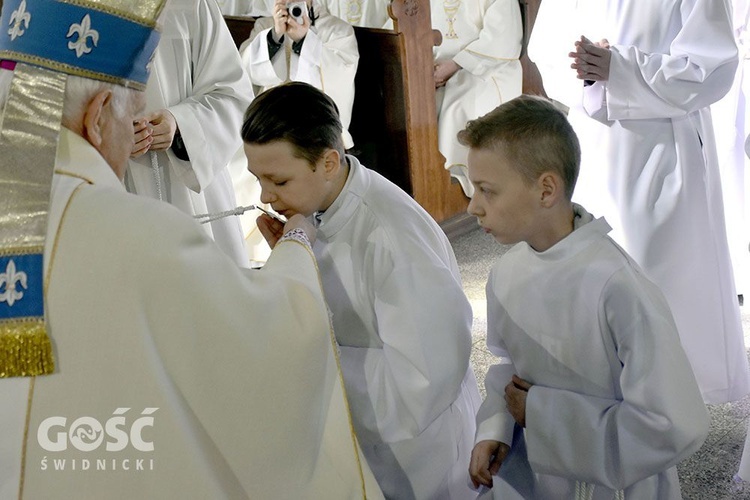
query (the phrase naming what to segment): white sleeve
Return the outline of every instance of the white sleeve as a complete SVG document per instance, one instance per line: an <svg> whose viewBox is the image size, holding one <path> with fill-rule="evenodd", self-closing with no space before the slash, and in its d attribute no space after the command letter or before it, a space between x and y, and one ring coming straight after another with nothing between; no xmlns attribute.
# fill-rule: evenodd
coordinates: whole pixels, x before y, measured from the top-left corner
<svg viewBox="0 0 750 500"><path fill-rule="evenodd" d="M463 48L453 59L460 66L476 76L487 76L496 72L505 65L518 63L521 48L522 30L521 18L519 5L517 0L495 0L488 8L483 17L483 27L480 31L478 37Z"/></svg>
<svg viewBox="0 0 750 500"><path fill-rule="evenodd" d="M199 4L194 24L190 26L192 61L186 61L184 71L189 72L192 85L188 98L168 108L175 118L191 161L183 161L170 154L171 159L181 179L191 190L198 192L210 185L215 175L226 167L232 156L241 146L240 129L244 112L253 97L253 91L246 73L241 66L238 53L217 5L214 0L202 0Z"/></svg>
<svg viewBox="0 0 750 500"><path fill-rule="evenodd" d="M258 18L249 37L240 47L240 51L242 66L246 70L253 85L257 88L269 88L283 83L286 78L286 62L284 54L286 49L283 45L271 60L268 48L267 35L273 28L273 18Z"/></svg>
<svg viewBox="0 0 750 500"><path fill-rule="evenodd" d="M671 43L669 53L665 54L645 52L635 46L613 45L609 79L606 85L606 100L609 120L668 118L680 117L710 105L725 95L732 84L738 63L738 52L733 33L730 9L725 0L696 0L693 7L684 15L682 28Z"/></svg>
<svg viewBox="0 0 750 500"><path fill-rule="evenodd" d="M600 398L565 390L535 385L529 391L526 406L526 436L529 461L536 472L574 478L604 485L617 491L673 466L697 450L702 444L708 432L709 418L690 365L681 346L676 327L662 293L652 284L632 270L621 270L609 280L598 306L601 335L612 335L616 356L614 378L622 394L621 398Z"/></svg>
<svg viewBox="0 0 750 500"><path fill-rule="evenodd" d="M496 272L493 268L490 274L487 285L486 293L487 301L487 346L491 353L500 358L498 363L491 366L485 377L486 396L476 416L477 424L475 443L485 440L494 440L502 442L510 446L512 442L513 430L515 421L507 410L504 397L505 387L511 380L513 374L517 373L498 328L498 316L500 312L500 305L495 295L494 286Z"/></svg>
<svg viewBox="0 0 750 500"><path fill-rule="evenodd" d="M351 26L343 22L334 22L329 18L326 24L326 31L317 32L309 30L302 47L297 74L293 76L294 80L309 83L317 87L333 99L339 109L340 117L344 131L348 130L351 120L354 97L354 81L358 65L359 57L358 47L354 30Z"/></svg>
<svg viewBox="0 0 750 500"><path fill-rule="evenodd" d="M361 424L364 439L370 434L385 442L394 442L412 438L418 435L455 401L469 366L472 315L470 306L459 284L448 268L435 266L434 263L414 262L409 265L395 266L375 292L375 310L379 335L383 344L382 348L341 347L343 373L346 382L348 373L355 375L350 378L366 379L365 386L347 385L347 393L352 407L370 408Z"/></svg>

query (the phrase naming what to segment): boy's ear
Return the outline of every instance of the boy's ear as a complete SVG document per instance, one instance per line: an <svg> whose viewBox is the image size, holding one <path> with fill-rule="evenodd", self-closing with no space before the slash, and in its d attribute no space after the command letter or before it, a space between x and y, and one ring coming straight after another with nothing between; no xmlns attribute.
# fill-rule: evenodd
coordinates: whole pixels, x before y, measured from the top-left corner
<svg viewBox="0 0 750 500"><path fill-rule="evenodd" d="M84 109L82 130L84 138L96 148L100 148L103 140L102 133L102 123L104 107L111 101L112 95L110 90L99 91L89 102Z"/></svg>
<svg viewBox="0 0 750 500"><path fill-rule="evenodd" d="M339 172L341 159L340 155L338 151L334 149L328 149L324 155L324 167L327 178L333 178Z"/></svg>
<svg viewBox="0 0 750 500"><path fill-rule="evenodd" d="M560 176L553 172L545 172L538 178L538 185L540 189L540 202L543 208L549 208L557 204L560 200L564 198L565 189L564 188L564 182Z"/></svg>

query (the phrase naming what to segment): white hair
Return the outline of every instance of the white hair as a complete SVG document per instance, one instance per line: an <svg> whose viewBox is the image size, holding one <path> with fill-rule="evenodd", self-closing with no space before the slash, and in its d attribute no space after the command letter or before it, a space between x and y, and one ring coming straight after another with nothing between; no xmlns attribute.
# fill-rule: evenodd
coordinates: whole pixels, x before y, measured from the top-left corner
<svg viewBox="0 0 750 500"><path fill-rule="evenodd" d="M65 93L65 102L62 119L63 124L68 123L77 123L82 119L85 108L91 99L98 93L102 91L110 91L112 95L110 103L114 114L116 118L123 118L128 111L128 107L135 94L136 90L124 87L116 84L70 75L67 78Z"/></svg>

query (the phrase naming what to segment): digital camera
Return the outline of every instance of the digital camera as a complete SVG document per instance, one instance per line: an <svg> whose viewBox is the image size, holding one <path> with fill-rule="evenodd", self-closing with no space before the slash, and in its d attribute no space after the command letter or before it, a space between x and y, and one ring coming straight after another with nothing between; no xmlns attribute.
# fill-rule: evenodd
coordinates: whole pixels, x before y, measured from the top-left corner
<svg viewBox="0 0 750 500"><path fill-rule="evenodd" d="M287 4L287 10L291 18L295 20L298 24L303 25L304 23L304 16L307 10L307 3L304 1L297 1L295 2L291 2Z"/></svg>

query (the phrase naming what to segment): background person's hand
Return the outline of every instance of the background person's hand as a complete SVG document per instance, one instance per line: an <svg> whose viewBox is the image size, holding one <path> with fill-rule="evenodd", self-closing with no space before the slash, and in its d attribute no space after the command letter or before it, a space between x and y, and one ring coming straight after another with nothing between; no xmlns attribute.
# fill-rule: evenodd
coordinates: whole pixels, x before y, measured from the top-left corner
<svg viewBox="0 0 750 500"><path fill-rule="evenodd" d="M168 149L171 145L177 130L177 124L175 119L171 112L166 109L162 109L152 113L146 117L150 124L152 131L152 135L153 141L149 150L160 151Z"/></svg>
<svg viewBox="0 0 750 500"><path fill-rule="evenodd" d="M611 56L611 52L609 42L605 39L595 43L591 41L582 35L580 40L575 42L576 51L568 54L573 60L571 67L577 71L577 78L584 80L595 81L606 81L609 79Z"/></svg>

